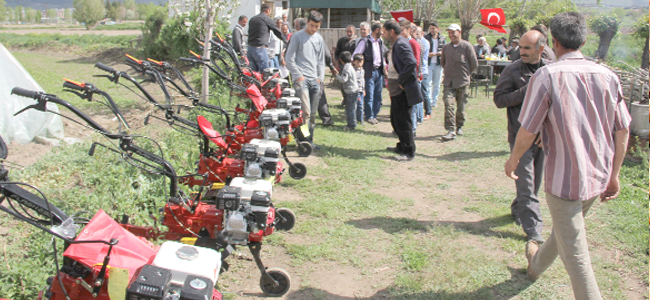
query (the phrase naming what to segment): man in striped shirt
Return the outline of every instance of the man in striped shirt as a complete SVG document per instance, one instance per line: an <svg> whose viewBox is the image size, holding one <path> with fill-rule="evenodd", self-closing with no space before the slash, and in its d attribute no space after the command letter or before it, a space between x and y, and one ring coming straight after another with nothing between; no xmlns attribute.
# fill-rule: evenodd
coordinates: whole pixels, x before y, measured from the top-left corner
<svg viewBox="0 0 650 300"><path fill-rule="evenodd" d="M630 117L623 99L619 79L611 70L586 60L579 50L586 41L586 24L583 16L575 12L556 14L550 25L557 62L540 68L531 78L519 118L521 124L512 153L505 165L506 176L517 179L514 173L520 158L530 147L539 132L541 132L543 148L547 160L545 168L545 184L546 198L553 223L553 229L547 241L540 246L533 239L526 243L526 254L528 261L528 278L535 281L552 263L559 254L571 279L571 285L576 299L601 299L589 256L584 217L595 200L599 198L604 202L617 197L620 189L619 176L627 145Z"/></svg>

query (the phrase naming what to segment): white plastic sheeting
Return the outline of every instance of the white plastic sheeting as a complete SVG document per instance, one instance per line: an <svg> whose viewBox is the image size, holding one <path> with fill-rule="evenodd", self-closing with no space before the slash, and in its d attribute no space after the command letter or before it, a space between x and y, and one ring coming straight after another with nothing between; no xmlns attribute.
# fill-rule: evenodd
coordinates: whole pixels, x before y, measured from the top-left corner
<svg viewBox="0 0 650 300"><path fill-rule="evenodd" d="M20 87L31 90L44 91L41 87L7 49L0 43L0 134L6 143L16 141L23 145L31 142L35 139L42 141L48 141L53 144L52 138L62 140L64 137L63 124L60 116L51 113L43 112L32 109L14 117L14 113L29 105L35 104L36 100L10 94L13 87ZM48 110L59 112L58 108L55 104L49 103L47 105Z"/></svg>

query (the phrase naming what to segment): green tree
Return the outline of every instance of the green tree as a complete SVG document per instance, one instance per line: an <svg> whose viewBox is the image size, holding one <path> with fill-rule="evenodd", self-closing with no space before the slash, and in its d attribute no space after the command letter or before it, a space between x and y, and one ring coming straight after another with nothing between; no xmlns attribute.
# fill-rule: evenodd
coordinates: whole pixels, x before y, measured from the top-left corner
<svg viewBox="0 0 650 300"><path fill-rule="evenodd" d="M6 21L8 16L7 17L7 12L6 3L4 0L0 0L0 22L2 22Z"/></svg>
<svg viewBox="0 0 650 300"><path fill-rule="evenodd" d="M641 18L635 23L634 27L634 31L633 35L637 38L645 41L642 57L641 64L641 68L648 69L649 67L649 53L650 31L649 29L650 25L649 21L649 17L650 16L646 15Z"/></svg>
<svg viewBox="0 0 650 300"><path fill-rule="evenodd" d="M22 6L19 5L14 8L14 12L16 20L17 23L21 23L24 21L23 14L23 6Z"/></svg>
<svg viewBox="0 0 650 300"><path fill-rule="evenodd" d="M97 23L100 20L105 17L105 8L102 0L73 0L73 6L75 9L73 13L73 17L78 21L85 24L86 28L89 29L93 28Z"/></svg>
<svg viewBox="0 0 650 300"><path fill-rule="evenodd" d="M36 14L34 9L30 7L26 7L25 10L25 20L24 18L25 23L34 23L35 21L35 14Z"/></svg>
<svg viewBox="0 0 650 300"><path fill-rule="evenodd" d="M598 35L600 39L598 49L595 54L598 59L605 60L607 56L612 39L618 34L621 21L616 14L612 14L608 15L602 14L604 15L595 16L589 20L589 25L590 29Z"/></svg>
<svg viewBox="0 0 650 300"><path fill-rule="evenodd" d="M66 22L71 22L72 20L72 14L70 10L71 9L66 8L64 11L64 18Z"/></svg>
<svg viewBox="0 0 650 300"><path fill-rule="evenodd" d="M125 0L123 5L126 10L125 13L125 19L134 20L137 18L137 6L135 0Z"/></svg>
<svg viewBox="0 0 650 300"><path fill-rule="evenodd" d="M57 12L55 9L49 9L46 11L46 15L50 23L58 23L58 19Z"/></svg>
<svg viewBox="0 0 650 300"><path fill-rule="evenodd" d="M392 18L390 11L409 9L413 9L414 20L433 20L437 18L444 9L448 7L452 0L433 0L429 1L407 0L384 0L380 2L383 18Z"/></svg>

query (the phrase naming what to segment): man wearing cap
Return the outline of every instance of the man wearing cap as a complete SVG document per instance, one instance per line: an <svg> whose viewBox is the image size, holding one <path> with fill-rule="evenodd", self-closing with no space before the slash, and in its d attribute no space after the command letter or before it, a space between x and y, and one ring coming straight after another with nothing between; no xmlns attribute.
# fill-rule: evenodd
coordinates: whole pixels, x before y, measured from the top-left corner
<svg viewBox="0 0 650 300"><path fill-rule="evenodd" d="M430 103L426 103L429 97L425 96L424 104L425 114L424 120L428 120L432 112L430 107L436 107L440 91L440 86L443 68L440 62L441 49L442 49L446 42L446 38L439 33L439 26L437 22L434 21L429 24L429 33L424 37L430 44L428 56L428 80L427 84L431 87Z"/></svg>
<svg viewBox="0 0 650 300"><path fill-rule="evenodd" d="M452 24L446 29L451 42L443 47L440 59L441 64L444 70L444 89L443 100L445 104L445 117L444 122L445 128L449 132L440 139L447 141L455 139L456 135L462 135L463 131L461 129L465 122L465 106L467 102L471 73L475 71L478 66L478 62L474 48L470 43L461 39L461 27L456 24Z"/></svg>
<svg viewBox="0 0 650 300"><path fill-rule="evenodd" d="M507 53L508 56L511 61L514 61L522 57L520 55L519 44L519 40L518 38L514 38L511 42L511 46Z"/></svg>

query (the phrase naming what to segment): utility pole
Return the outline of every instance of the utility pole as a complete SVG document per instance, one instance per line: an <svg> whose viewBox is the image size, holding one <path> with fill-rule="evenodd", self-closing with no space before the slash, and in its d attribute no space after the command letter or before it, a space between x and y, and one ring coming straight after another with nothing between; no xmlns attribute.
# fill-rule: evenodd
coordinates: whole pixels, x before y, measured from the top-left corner
<svg viewBox="0 0 650 300"><path fill-rule="evenodd" d="M209 60L210 56L210 52L211 44L210 42L212 35L214 17L214 13L213 8L211 4L211 0L205 0L206 16L205 21L206 31L206 35L204 41L204 47L203 58ZM202 97L201 102L206 103L209 96L209 70L207 66L203 66L202 83Z"/></svg>

